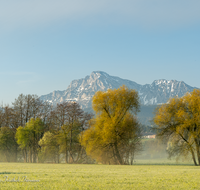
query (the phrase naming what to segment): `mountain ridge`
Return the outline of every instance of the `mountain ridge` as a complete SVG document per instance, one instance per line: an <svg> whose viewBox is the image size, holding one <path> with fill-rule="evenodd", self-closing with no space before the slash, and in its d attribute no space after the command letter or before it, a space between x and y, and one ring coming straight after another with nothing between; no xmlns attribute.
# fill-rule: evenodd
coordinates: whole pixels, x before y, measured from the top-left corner
<svg viewBox="0 0 200 190"><path fill-rule="evenodd" d="M87 109L91 107L91 100L96 91L106 91L107 89L111 89L118 88L123 85L126 85L128 88L137 90L139 95L141 104L144 105L155 105L159 104L166 103L169 98L175 96L182 97L186 92L190 92L197 87L192 87L188 85L183 81L172 80L160 79L155 80L150 84L142 85L130 80L121 78L116 76L112 76L102 71L94 71L89 75L84 78L73 80L72 81L66 90L60 91L54 91L48 94L40 96L40 100L46 101L54 105L55 105L64 101L76 101L80 104L83 109Z"/></svg>

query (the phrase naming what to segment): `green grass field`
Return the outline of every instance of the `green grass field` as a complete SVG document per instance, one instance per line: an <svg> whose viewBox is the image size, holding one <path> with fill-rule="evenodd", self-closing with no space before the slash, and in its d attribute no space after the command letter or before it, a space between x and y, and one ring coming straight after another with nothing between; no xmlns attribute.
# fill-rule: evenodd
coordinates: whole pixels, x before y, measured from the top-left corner
<svg viewBox="0 0 200 190"><path fill-rule="evenodd" d="M126 166L112 165L81 165L59 164L42 164L8 163L0 163L0 189L127 189L151 189L155 190L160 189L200 189L200 168L190 165L145 165L141 162L132 166L124 165ZM26 182L22 181L24 177L26 175L28 180L41 180L38 182ZM6 176L8 176L8 180L19 179L19 182L15 182L5 181ZM163 162L159 163L163 164Z"/></svg>

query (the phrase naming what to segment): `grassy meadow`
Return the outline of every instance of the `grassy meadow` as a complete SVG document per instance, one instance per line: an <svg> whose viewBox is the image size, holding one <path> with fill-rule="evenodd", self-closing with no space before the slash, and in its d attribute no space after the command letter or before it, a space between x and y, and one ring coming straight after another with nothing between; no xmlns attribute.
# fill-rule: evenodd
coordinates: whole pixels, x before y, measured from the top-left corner
<svg viewBox="0 0 200 190"><path fill-rule="evenodd" d="M199 189L200 185L200 169L199 167L187 164L177 165L161 162L156 165L152 163L148 164L144 164L143 162L138 162L137 165L126 165L122 166L118 165L83 165L57 164L41 164L19 163L0 163L0 189L155 189ZM23 181L25 175L27 180L39 180L39 182ZM19 179L19 182L12 182L12 181ZM8 176L6 183L6 176Z"/></svg>

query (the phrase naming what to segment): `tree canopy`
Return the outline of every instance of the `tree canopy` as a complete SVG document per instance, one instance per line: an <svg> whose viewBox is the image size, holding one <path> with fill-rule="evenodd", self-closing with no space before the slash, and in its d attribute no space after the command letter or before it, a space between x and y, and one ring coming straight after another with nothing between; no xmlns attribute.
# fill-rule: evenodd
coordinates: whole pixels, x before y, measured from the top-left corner
<svg viewBox="0 0 200 190"><path fill-rule="evenodd" d="M58 162L65 160L67 163L88 162L88 158L83 147L80 145L79 138L80 133L87 128L87 123L91 118L92 114L87 113L82 110L80 105L76 102L62 102L54 106L47 102L42 102L37 95L26 95L20 94L16 100L12 104L12 106L6 105L0 107L0 161L13 161L36 162L48 161L49 162Z"/></svg>
<svg viewBox="0 0 200 190"><path fill-rule="evenodd" d="M157 110L155 114L154 121L157 126L158 131L157 136L168 140L168 152L170 157L175 156L179 157L182 156L188 157L188 155L191 155L195 165L200 165L200 90L195 89L192 93L188 93L184 96L180 98L176 97L170 99L168 103L161 105Z"/></svg>
<svg viewBox="0 0 200 190"><path fill-rule="evenodd" d="M36 162L38 158L38 150L39 146L38 143L44 133L44 124L40 118L35 118L37 119L31 118L29 122L26 123L25 127L20 126L17 130L16 135L17 142L24 151L29 151L29 158L30 162Z"/></svg>
<svg viewBox="0 0 200 190"><path fill-rule="evenodd" d="M133 160L134 152L139 149L140 145L140 138L139 140L140 132L139 125L136 118L133 114L136 114L139 109L139 98L138 93L134 90L129 89L125 86L123 86L118 89L104 91L100 91L96 92L93 98L92 105L94 110L96 114L96 117L90 120L90 128L84 131L81 139L81 143L86 149L87 154L88 154L97 160L105 163L124 164L128 164L130 160Z"/></svg>

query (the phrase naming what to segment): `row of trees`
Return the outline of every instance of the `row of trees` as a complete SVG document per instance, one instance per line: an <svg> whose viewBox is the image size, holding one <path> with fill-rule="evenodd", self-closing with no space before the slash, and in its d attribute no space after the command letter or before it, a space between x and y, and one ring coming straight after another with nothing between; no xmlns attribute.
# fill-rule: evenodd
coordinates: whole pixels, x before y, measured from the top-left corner
<svg viewBox="0 0 200 190"><path fill-rule="evenodd" d="M68 163L77 162L86 157L85 152L79 142L79 136L87 127L87 123L91 118L91 114L84 113L79 104L75 102L64 102L59 104L55 107L41 101L37 95L26 95L21 94L13 103L12 107L8 106L2 107L0 111L0 151L6 161L16 161L20 160L26 162L35 162L49 160L49 161L58 162L64 159Z"/></svg>
<svg viewBox="0 0 200 190"><path fill-rule="evenodd" d="M61 161L68 163L93 162L94 160L102 163L117 164L133 164L134 153L141 149L140 136L140 127L135 115L139 109L139 100L138 93L134 90L129 90L127 87L123 86L118 89L113 90L109 90L105 92L97 92L93 98L93 108L96 114L93 118L91 114L86 113L81 109L79 104L75 102L65 102L58 104L55 108L46 103L41 101L36 95L26 95L21 94L13 103L12 107L8 106L3 107L0 111L0 150L3 154L6 161L40 162L47 161L58 163Z"/></svg>
<svg viewBox="0 0 200 190"><path fill-rule="evenodd" d="M139 110L139 98L138 94L135 90L131 90L124 86L118 89L110 90L104 92L100 91L94 95L92 105L95 112L95 116L84 112L76 102L63 102L54 107L42 101L35 95L21 95L14 101L12 106L5 106L0 109L0 151L6 161L42 162L46 161L58 163L61 161L68 163L86 163L95 161L107 164L133 164L134 156L136 152L141 150L141 126L137 120L136 115ZM195 165L200 165L200 90L195 90L180 98L176 97L169 100L168 103L160 105L157 109L153 120L157 131L157 136L164 142L168 142L167 151L170 157L174 156L179 158L180 156L191 157Z"/></svg>
<svg viewBox="0 0 200 190"><path fill-rule="evenodd" d="M47 117L44 115L48 112L45 109L49 107L46 104L42 103L36 95L24 95L22 94L14 101L12 106L6 105L8 106L1 107L0 112L0 129L1 127L0 136L0 149L4 156L7 161L16 161L17 159L18 149L18 145L15 137L17 129L20 126L25 126L26 123L32 118L36 118L38 117L43 118Z"/></svg>

